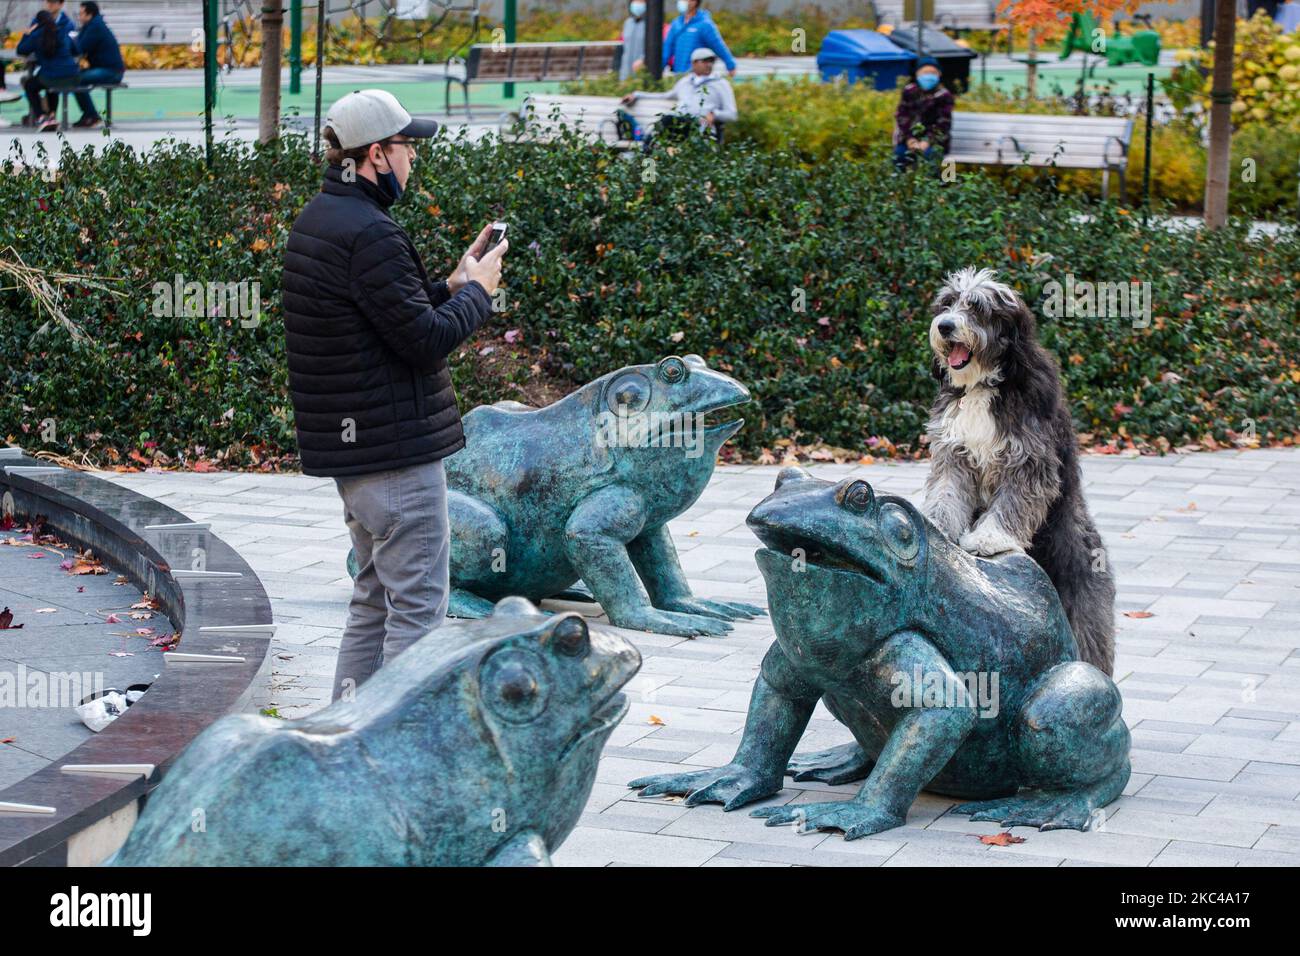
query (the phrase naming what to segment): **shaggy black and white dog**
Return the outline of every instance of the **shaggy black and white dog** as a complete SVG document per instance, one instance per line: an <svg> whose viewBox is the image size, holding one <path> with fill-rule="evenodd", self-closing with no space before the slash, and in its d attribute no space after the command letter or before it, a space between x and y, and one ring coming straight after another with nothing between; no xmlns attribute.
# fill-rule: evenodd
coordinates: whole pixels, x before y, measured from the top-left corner
<svg viewBox="0 0 1300 956"><path fill-rule="evenodd" d="M925 487L924 513L966 551L988 556L1019 548L1036 560L1053 581L1070 621L1082 659L1110 675L1113 665L1115 589L1100 536L1085 506L1075 433L1054 358L1037 342L1035 317L1015 290L997 281L994 271L968 269L951 274L934 301L929 337L940 388L927 428L933 464Z"/></svg>

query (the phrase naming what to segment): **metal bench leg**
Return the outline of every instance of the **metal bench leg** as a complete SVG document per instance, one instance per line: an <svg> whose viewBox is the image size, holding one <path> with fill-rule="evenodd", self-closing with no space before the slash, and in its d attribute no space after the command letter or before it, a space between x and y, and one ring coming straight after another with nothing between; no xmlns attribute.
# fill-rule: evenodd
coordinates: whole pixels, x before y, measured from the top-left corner
<svg viewBox="0 0 1300 956"><path fill-rule="evenodd" d="M464 99L464 106L467 120L472 121L472 115L469 96L468 93L468 82L462 82L462 87Z"/></svg>
<svg viewBox="0 0 1300 956"><path fill-rule="evenodd" d="M1105 202L1108 198L1109 173L1110 173L1109 167L1102 170L1102 198Z"/></svg>
<svg viewBox="0 0 1300 956"><path fill-rule="evenodd" d="M60 131L65 131L69 129L68 114L69 110L68 103L69 96L72 95L67 90L61 93L61 114Z"/></svg>
<svg viewBox="0 0 1300 956"><path fill-rule="evenodd" d="M106 96L105 129L106 133L111 130L112 120L112 97L113 91L111 87L105 90Z"/></svg>

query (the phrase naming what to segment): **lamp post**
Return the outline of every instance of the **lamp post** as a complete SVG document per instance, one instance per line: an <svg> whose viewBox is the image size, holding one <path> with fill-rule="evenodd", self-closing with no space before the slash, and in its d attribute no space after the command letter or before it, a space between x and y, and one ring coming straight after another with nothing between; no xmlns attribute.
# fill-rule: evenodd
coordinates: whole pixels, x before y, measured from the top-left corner
<svg viewBox="0 0 1300 956"><path fill-rule="evenodd" d="M661 79L663 71L662 63L663 51L663 31L664 17L663 0L651 0L647 3L646 24L645 61L651 77L656 80Z"/></svg>
<svg viewBox="0 0 1300 956"><path fill-rule="evenodd" d="M289 54L290 76L290 94L301 94L302 51L302 0L290 0L290 47Z"/></svg>
<svg viewBox="0 0 1300 956"><path fill-rule="evenodd" d="M218 0L203 0L203 37L205 158L209 167L213 166L213 113L216 102L217 71Z"/></svg>

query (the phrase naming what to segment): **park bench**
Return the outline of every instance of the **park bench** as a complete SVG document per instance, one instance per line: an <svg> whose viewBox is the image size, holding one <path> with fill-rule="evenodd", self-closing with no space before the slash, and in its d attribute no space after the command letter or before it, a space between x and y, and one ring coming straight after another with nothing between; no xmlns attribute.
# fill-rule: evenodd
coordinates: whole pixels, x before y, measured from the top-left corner
<svg viewBox="0 0 1300 956"><path fill-rule="evenodd" d="M1120 182L1120 195L1124 194L1128 147L1131 139L1133 124L1130 118L963 112L954 113L949 147L945 158L960 164L1013 166L1022 165L1101 170L1102 174L1102 195L1108 198L1109 172L1117 172Z"/></svg>
<svg viewBox="0 0 1300 956"><path fill-rule="evenodd" d="M129 88L127 83L122 82L107 84L86 84L66 89L56 90L60 94L61 106L61 117L59 129L63 131L69 129L68 114L68 101L70 96L77 93L91 93L96 90L104 90L106 97L106 104L103 116L103 127L106 131L111 129L112 123L112 95L114 90Z"/></svg>
<svg viewBox="0 0 1300 956"><path fill-rule="evenodd" d="M1007 29L1007 23L997 17L997 0L934 0L932 17L926 17L927 21L935 26L961 32L972 31L1002 31ZM906 15L905 0L871 0L876 23L897 26L914 23L914 17L910 18Z"/></svg>
<svg viewBox="0 0 1300 956"><path fill-rule="evenodd" d="M642 129L649 130L661 116L673 109L673 101L647 97L625 107L617 97L539 94L528 94L519 112L504 114L500 126L501 138L516 142L544 143L558 138L566 128L594 143L601 142L617 149L627 149L636 145L636 141L620 138L617 126L617 112L621 109L630 114ZM522 131L515 127L522 119Z"/></svg>
<svg viewBox="0 0 1300 956"><path fill-rule="evenodd" d="M478 44L471 46L464 59L453 57L447 61L445 111L451 113L450 91L454 82L462 86L466 117L472 119L468 90L469 85L478 83L559 82L606 75L617 72L621 60L622 46L620 41L601 41L597 42L533 42L502 44ZM453 67L459 67L463 75L454 75Z"/></svg>

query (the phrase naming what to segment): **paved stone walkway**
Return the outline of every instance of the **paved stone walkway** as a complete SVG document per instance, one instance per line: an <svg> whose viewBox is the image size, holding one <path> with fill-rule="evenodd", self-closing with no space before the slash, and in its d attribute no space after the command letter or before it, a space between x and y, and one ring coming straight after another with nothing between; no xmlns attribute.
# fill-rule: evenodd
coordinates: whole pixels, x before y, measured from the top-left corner
<svg viewBox="0 0 1300 956"><path fill-rule="evenodd" d="M22 530L0 531L0 608L8 608L13 618L9 629L0 629L0 790L12 784L68 753L93 735L72 708L86 696L111 688L122 690L136 683L150 684L163 667L162 647L152 646L152 639L173 633L165 615L141 609L134 613L150 616L131 619L131 606L143 597L133 586L115 584L117 574L71 575L59 566L64 559L75 557L75 552L22 543Z"/></svg>
<svg viewBox="0 0 1300 956"><path fill-rule="evenodd" d="M631 685L632 708L606 749L587 813L555 858L559 864L784 865L1298 865L1300 857L1300 450L1259 450L1156 458L1087 457L1084 466L1089 501L1107 542L1119 584L1119 612L1150 611L1150 618L1120 616L1116 672L1133 738L1133 779L1098 832L1015 830L1026 842L1008 847L987 847L976 838L1000 828L947 813L954 801L922 794L901 829L851 842L829 833L796 834L790 827L769 828L743 811L724 813L716 806L687 809L678 801L638 798L625 788L628 779L663 770L718 766L732 757L759 662L773 636L768 622L742 623L727 637L690 640L626 631L644 655L644 666ZM247 474L131 474L106 476L203 521L245 556L267 585L278 623L269 682L254 703L297 717L323 705L328 689L350 584L343 567L348 544L332 482L308 477ZM753 557L756 541L743 523L749 508L772 489L776 467L720 467L698 504L671 527L682 561L698 595L764 601L764 589ZM813 466L820 477L862 476L879 489L919 501L926 465ZM804 748L844 743L850 736L820 706L803 741ZM819 801L826 790L849 796L856 788L792 783L769 802Z"/></svg>

